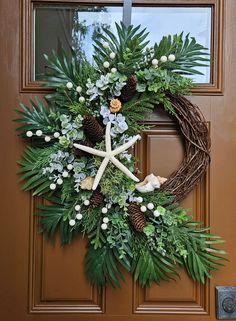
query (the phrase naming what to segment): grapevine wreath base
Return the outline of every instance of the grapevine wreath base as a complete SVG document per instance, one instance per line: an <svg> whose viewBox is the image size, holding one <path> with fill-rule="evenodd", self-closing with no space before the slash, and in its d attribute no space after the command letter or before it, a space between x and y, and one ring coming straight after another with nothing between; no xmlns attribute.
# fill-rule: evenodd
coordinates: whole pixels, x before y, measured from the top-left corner
<svg viewBox="0 0 236 321"><path fill-rule="evenodd" d="M84 52L72 52L67 54L63 51L58 55L53 51L50 57L46 55L47 67L44 77L45 86L56 89L53 93L45 96L45 102L36 97L31 103L31 108L21 104L21 109L17 111L18 132L22 138L30 140L30 146L26 147L21 161L19 161L21 178L24 182L22 189L30 192L47 200L37 208L42 232L51 239L59 229L62 244L70 243L79 233L88 239L87 252L85 258L85 271L91 283L100 286L119 286L123 276L120 270L120 264L133 274L135 280L142 286L149 285L178 276L178 270L183 266L192 279L198 282L204 282L206 277L211 277L211 271L216 270L222 263L224 251L212 246L224 241L219 237L209 233L209 229L202 227L189 216L186 209L180 207L177 202L182 201L204 175L210 159L209 153L210 141L207 125L199 109L182 95L189 95L193 80L184 76L200 73L199 69L209 63L207 49L188 36L178 35L163 37L160 43L148 49L147 32L139 27L126 27L122 24L116 24L116 35L106 28L94 40L94 63L87 62ZM152 114L154 108L163 108L175 118L185 141L185 157L179 169L168 178L164 178L155 173L149 173L141 183L139 180L140 174L136 166L137 161L129 150L141 138L140 132L148 127L142 124L144 119Z"/></svg>
<svg viewBox="0 0 236 321"><path fill-rule="evenodd" d="M168 191L174 195L174 200L177 202L183 200L199 181L205 173L210 160L209 147L210 149L210 141L209 134L206 122L198 107L194 105L187 99L183 97L171 95L170 100L175 111L176 112L175 117L179 125L182 134L185 140L185 146L186 148L185 157L179 169L169 177L167 181L163 184L162 189Z"/></svg>

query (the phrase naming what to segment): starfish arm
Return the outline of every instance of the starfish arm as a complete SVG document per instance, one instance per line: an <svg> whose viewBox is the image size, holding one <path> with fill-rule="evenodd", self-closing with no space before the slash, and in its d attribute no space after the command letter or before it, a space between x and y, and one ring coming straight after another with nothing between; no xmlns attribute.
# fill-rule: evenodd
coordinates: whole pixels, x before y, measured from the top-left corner
<svg viewBox="0 0 236 321"><path fill-rule="evenodd" d="M123 152L133 145L137 140L141 139L141 136L139 135L137 135L135 136L126 143L120 146L116 149L112 151L112 155L115 156L121 153L122 152Z"/></svg>
<svg viewBox="0 0 236 321"><path fill-rule="evenodd" d="M106 152L94 149L90 147L85 146L80 144L75 143L74 146L74 147L84 151L91 154L102 157L106 157Z"/></svg>
<svg viewBox="0 0 236 321"><path fill-rule="evenodd" d="M93 190L97 190L96 189L101 179L103 174L110 159L108 158L110 157L105 157L102 162L99 168L95 178L94 181L92 188Z"/></svg>
<svg viewBox="0 0 236 321"><path fill-rule="evenodd" d="M130 171L118 160L114 157L114 156L110 158L111 162L119 169L128 176L128 177L137 182L139 182L139 179L135 176L133 175L131 171Z"/></svg>
<svg viewBox="0 0 236 321"><path fill-rule="evenodd" d="M111 122L108 122L106 128L105 139L106 149L107 153L110 153L111 151L111 139L110 132L111 126Z"/></svg>

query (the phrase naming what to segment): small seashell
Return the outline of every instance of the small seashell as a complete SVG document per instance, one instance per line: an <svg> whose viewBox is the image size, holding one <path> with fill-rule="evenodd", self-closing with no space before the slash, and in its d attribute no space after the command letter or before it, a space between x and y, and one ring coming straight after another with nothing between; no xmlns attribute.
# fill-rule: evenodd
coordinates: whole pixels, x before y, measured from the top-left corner
<svg viewBox="0 0 236 321"><path fill-rule="evenodd" d="M154 189L160 188L161 184L162 184L168 179L158 176L153 175L155 174L151 174L147 176L146 176L144 180L141 182L137 184L136 183L136 188L139 192L144 193L150 192L156 190Z"/></svg>
<svg viewBox="0 0 236 321"><path fill-rule="evenodd" d="M80 185L81 189L86 190L91 190L93 185L94 179L93 177L89 176L87 177L80 182Z"/></svg>
<svg viewBox="0 0 236 321"><path fill-rule="evenodd" d="M164 184L167 180L167 178L158 176L157 177L160 183L160 185Z"/></svg>

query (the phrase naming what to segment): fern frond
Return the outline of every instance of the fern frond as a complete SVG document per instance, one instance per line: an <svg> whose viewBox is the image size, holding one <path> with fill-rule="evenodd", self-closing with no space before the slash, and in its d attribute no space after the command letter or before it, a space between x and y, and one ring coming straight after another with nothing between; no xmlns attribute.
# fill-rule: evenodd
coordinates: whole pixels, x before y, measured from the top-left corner
<svg viewBox="0 0 236 321"><path fill-rule="evenodd" d="M156 105L157 106L160 102L160 95L152 94L151 92L148 96L144 93L142 94L136 94L132 100L124 104L122 108L122 113L125 117L129 128L128 127L127 133L131 134L131 135L136 133L146 128L146 127L138 123L143 121L143 119L152 113Z"/></svg>

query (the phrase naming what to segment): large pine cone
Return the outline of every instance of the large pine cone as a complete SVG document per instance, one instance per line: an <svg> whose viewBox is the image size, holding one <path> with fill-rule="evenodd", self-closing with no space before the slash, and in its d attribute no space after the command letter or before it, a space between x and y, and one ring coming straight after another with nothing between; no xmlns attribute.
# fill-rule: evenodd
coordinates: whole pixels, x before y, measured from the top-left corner
<svg viewBox="0 0 236 321"><path fill-rule="evenodd" d="M126 85L122 88L121 92L121 96L119 97L122 102L127 102L131 100L134 96L136 92L136 88L137 80L136 76L132 75L130 76L129 76L126 82Z"/></svg>
<svg viewBox="0 0 236 321"><path fill-rule="evenodd" d="M141 232L142 232L146 224L145 218L143 213L141 210L139 205L133 203L128 206L128 210L129 218L130 222L136 231Z"/></svg>
<svg viewBox="0 0 236 321"><path fill-rule="evenodd" d="M92 195L90 199L90 207L93 208L94 208L98 206L103 203L104 199L104 197L103 195L99 190L95 190Z"/></svg>
<svg viewBox="0 0 236 321"><path fill-rule="evenodd" d="M95 117L91 116L85 116L82 123L83 123L83 129L86 136L90 141L94 143L99 142L103 139L104 131L102 127L96 119Z"/></svg>
<svg viewBox="0 0 236 321"><path fill-rule="evenodd" d="M73 150L75 156L77 157L88 156L86 157L91 156L93 155L91 154L90 154L84 151L74 147ZM94 147L94 143L90 142L92 141L86 140L82 142L78 141L78 142L76 141L74 142L88 147Z"/></svg>

